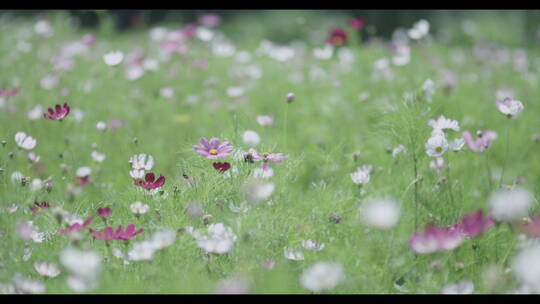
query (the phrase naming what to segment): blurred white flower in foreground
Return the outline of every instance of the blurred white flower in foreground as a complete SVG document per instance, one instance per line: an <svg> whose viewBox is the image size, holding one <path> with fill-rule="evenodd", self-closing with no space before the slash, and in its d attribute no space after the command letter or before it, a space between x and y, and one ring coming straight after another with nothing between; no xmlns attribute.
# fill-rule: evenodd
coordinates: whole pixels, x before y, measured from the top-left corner
<svg viewBox="0 0 540 304"><path fill-rule="evenodd" d="M18 146L26 150L30 150L34 148L37 144L37 140L34 138L28 135L24 132L17 132L15 136L15 141Z"/></svg>
<svg viewBox="0 0 540 304"><path fill-rule="evenodd" d="M63 266L70 271L72 275L68 277L67 282L68 286L74 291L79 292L84 292L96 288L98 285L98 278L101 267L101 258L99 254L93 251L84 251L76 248L68 247L60 252L60 260Z"/></svg>
<svg viewBox="0 0 540 304"><path fill-rule="evenodd" d="M370 165L365 165L361 167L358 167L356 171L352 173L351 172L351 177L352 181L356 184L367 184L370 180L370 174L372 170L372 166Z"/></svg>
<svg viewBox="0 0 540 304"><path fill-rule="evenodd" d="M401 214L399 205L396 201L390 198L376 198L370 200L362 205L360 209L362 218L364 223L375 228L383 229L387 229L395 226L398 222Z"/></svg>
<svg viewBox="0 0 540 304"><path fill-rule="evenodd" d="M15 290L18 292L23 293L27 293L34 294L41 293L45 292L46 288L45 284L35 280L31 280L24 277L20 274L18 273L14 276L13 281L15 286Z"/></svg>
<svg viewBox="0 0 540 304"><path fill-rule="evenodd" d="M56 265L52 263L44 262L34 262L34 268L40 275L53 278L59 275L60 271Z"/></svg>
<svg viewBox="0 0 540 304"><path fill-rule="evenodd" d="M230 227L226 227L223 223L217 223L209 225L206 231L197 230L192 234L197 241L197 245L208 253L223 254L229 252L232 248L237 238L236 236Z"/></svg>
<svg viewBox="0 0 540 304"><path fill-rule="evenodd" d="M332 262L317 262L309 268L303 272L300 278L300 282L303 287L313 292L317 292L328 291L333 289L340 283L345 280L345 276L344 271L342 266L340 263Z"/></svg>
<svg viewBox="0 0 540 304"><path fill-rule="evenodd" d="M472 294L474 290L474 284L470 281L466 280L462 280L455 283L444 286L442 290L442 294Z"/></svg>
<svg viewBox="0 0 540 304"><path fill-rule="evenodd" d="M248 201L256 203L264 200L270 197L274 190L276 186L271 182L265 182L253 180L254 181L248 181L244 186L244 192L246 197Z"/></svg>
<svg viewBox="0 0 540 304"><path fill-rule="evenodd" d="M425 37L429 32L429 28L430 26L428 21L423 19L413 25L413 29L412 27L408 32L408 36L412 39L417 40L419 40Z"/></svg>
<svg viewBox="0 0 540 304"><path fill-rule="evenodd" d="M119 64L123 61L124 57L124 55L122 52L118 51L115 51L105 54L103 58L105 63L110 66L115 66Z"/></svg>
<svg viewBox="0 0 540 304"><path fill-rule="evenodd" d="M284 247L284 255L288 260L299 261L304 260L304 256L301 250L294 249L289 247Z"/></svg>
<svg viewBox="0 0 540 304"><path fill-rule="evenodd" d="M253 147L257 145L260 141L260 137L259 136L255 131L248 130L243 133L243 142L247 145Z"/></svg>
<svg viewBox="0 0 540 304"><path fill-rule="evenodd" d="M494 192L489 199L489 206L490 214L498 221L510 221L519 220L527 216L534 203L534 196L527 190L520 187L509 190L501 189Z"/></svg>
<svg viewBox="0 0 540 304"><path fill-rule="evenodd" d="M514 274L526 289L528 289L533 292L540 292L540 244L536 244L525 248L520 251L514 259L512 263L512 270Z"/></svg>

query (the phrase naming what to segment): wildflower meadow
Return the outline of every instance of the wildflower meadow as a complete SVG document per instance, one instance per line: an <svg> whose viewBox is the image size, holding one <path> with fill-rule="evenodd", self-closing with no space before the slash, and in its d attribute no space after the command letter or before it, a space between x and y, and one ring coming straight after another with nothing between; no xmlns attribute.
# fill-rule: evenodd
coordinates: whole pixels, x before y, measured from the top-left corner
<svg viewBox="0 0 540 304"><path fill-rule="evenodd" d="M228 20L218 13L199 12L193 20L175 20L117 31L110 16L100 14L101 22L97 27L83 27L65 11L49 11L29 17L0 13L0 293L96 293L265 294L540 293L540 118L540 48L529 38L521 38L523 24L519 12L481 12L465 14L455 19L420 19L393 29L391 35L383 37L368 17L305 11L270 11L255 18L248 13Z"/></svg>

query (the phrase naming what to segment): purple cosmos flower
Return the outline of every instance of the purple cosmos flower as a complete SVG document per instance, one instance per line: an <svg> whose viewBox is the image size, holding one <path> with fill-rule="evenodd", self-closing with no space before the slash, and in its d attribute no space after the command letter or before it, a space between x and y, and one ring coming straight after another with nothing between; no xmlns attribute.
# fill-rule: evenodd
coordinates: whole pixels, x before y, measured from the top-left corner
<svg viewBox="0 0 540 304"><path fill-rule="evenodd" d="M202 25L206 27L214 27L219 25L221 21L221 17L219 15L213 14L203 14L198 18L198 22Z"/></svg>
<svg viewBox="0 0 540 304"><path fill-rule="evenodd" d="M409 247L418 254L428 254L441 251L449 251L453 250L459 246L463 240L463 235L459 225L454 225L450 227L445 227L441 228L432 225L428 225L423 232L418 232L413 235L409 242Z"/></svg>
<svg viewBox="0 0 540 304"><path fill-rule="evenodd" d="M91 216L84 221L82 225L79 223L75 223L66 229L61 229L60 228L59 233L64 234L68 234L74 231L79 231L87 227L93 221L93 217Z"/></svg>
<svg viewBox="0 0 540 304"><path fill-rule="evenodd" d="M472 151L478 152L482 152L486 150L491 145L493 140L497 138L497 132L488 130L486 131L477 131L477 139L473 140L471 135L468 131L464 131L462 135L466 143Z"/></svg>
<svg viewBox="0 0 540 304"><path fill-rule="evenodd" d="M106 207L104 208L98 208L98 213L99 217L105 220L110 216L111 212L111 208L110 207Z"/></svg>
<svg viewBox="0 0 540 304"><path fill-rule="evenodd" d="M288 157L280 153L273 153L265 152L261 154L259 154L256 150L252 149L250 149L248 153L252 155L254 161L262 161L262 168L266 171L269 167L268 162L280 163L281 162Z"/></svg>
<svg viewBox="0 0 540 304"><path fill-rule="evenodd" d="M226 141L222 143L218 138L212 138L209 142L206 138L202 137L199 141L200 145L198 146L194 146L194 150L199 154L204 157L211 159L225 158L229 156L229 154L235 149Z"/></svg>
<svg viewBox="0 0 540 304"><path fill-rule="evenodd" d="M348 25L352 28L356 30L358 30L362 29L365 23L365 20L362 18L353 18L348 21Z"/></svg>
<svg viewBox="0 0 540 304"><path fill-rule="evenodd" d="M134 184L142 187L148 189L153 189L158 188L164 185L165 181L165 177L161 174L156 180L154 173L150 173L145 174L145 179L144 181L140 180L136 180L135 179Z"/></svg>
<svg viewBox="0 0 540 304"><path fill-rule="evenodd" d="M334 46L339 46L343 45L347 42L348 38L346 31L341 28L333 28L330 33L326 41Z"/></svg>
<svg viewBox="0 0 540 304"><path fill-rule="evenodd" d="M70 111L70 107L66 102L62 107L59 103L55 105L55 110L52 109L54 108L48 108L48 113L43 114L44 118L48 119L49 120L60 120L64 118L68 115Z"/></svg>
<svg viewBox="0 0 540 304"><path fill-rule="evenodd" d="M135 231L135 224L131 224L127 226L125 232L120 224L117 228L115 232L112 226L107 226L102 232L90 229L90 231L94 238L105 241L116 240L122 240L127 241L145 231L142 229L138 229L140 230Z"/></svg>
<svg viewBox="0 0 540 304"><path fill-rule="evenodd" d="M13 97L17 95L19 91L19 89L17 88L15 89L0 89L0 97Z"/></svg>
<svg viewBox="0 0 540 304"><path fill-rule="evenodd" d="M487 231L492 228L495 221L492 217L485 217L482 210L479 210L474 213L463 217L459 226L463 233L467 236L471 237L475 237Z"/></svg>

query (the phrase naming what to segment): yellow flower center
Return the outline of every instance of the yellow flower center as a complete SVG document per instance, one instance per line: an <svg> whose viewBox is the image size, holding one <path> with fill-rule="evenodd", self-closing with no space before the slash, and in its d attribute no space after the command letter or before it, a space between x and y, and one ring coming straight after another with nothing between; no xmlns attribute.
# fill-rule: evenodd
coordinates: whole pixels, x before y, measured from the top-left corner
<svg viewBox="0 0 540 304"><path fill-rule="evenodd" d="M436 147L435 151L436 149L436 152L442 152L443 148L442 150L442 147Z"/></svg>
<svg viewBox="0 0 540 304"><path fill-rule="evenodd" d="M265 157L267 157L271 154L268 152L264 152L263 155Z"/></svg>
<svg viewBox="0 0 540 304"><path fill-rule="evenodd" d="M218 153L218 151L216 149L212 149L208 152L212 155L217 155Z"/></svg>

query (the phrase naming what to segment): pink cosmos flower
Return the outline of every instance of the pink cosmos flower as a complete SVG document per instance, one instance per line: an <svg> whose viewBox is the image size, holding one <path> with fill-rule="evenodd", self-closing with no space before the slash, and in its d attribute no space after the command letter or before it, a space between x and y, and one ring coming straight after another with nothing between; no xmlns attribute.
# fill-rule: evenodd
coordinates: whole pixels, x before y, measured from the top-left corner
<svg viewBox="0 0 540 304"><path fill-rule="evenodd" d="M110 216L111 212L111 208L110 207L106 207L104 208L98 208L98 213L99 217L105 220Z"/></svg>
<svg viewBox="0 0 540 304"><path fill-rule="evenodd" d="M68 115L70 111L70 107L66 102L62 107L59 103L55 105L55 110L52 109L54 108L48 108L48 112L43 115L45 119L52 120L60 120L64 118Z"/></svg>
<svg viewBox="0 0 540 304"><path fill-rule="evenodd" d="M495 221L492 217L485 217L482 210L479 210L474 213L463 217L459 226L459 227L466 236L473 237L480 235L486 231L492 228Z"/></svg>
<svg viewBox="0 0 540 304"><path fill-rule="evenodd" d="M19 91L19 89L17 88L15 89L0 89L0 97L13 97L17 95Z"/></svg>
<svg viewBox="0 0 540 304"><path fill-rule="evenodd" d="M199 141L200 145L198 146L194 146L194 150L200 155L210 159L226 158L235 149L226 141L222 143L218 138L212 138L209 142L206 138L202 137Z"/></svg>
<svg viewBox="0 0 540 304"><path fill-rule="evenodd" d="M34 205L36 206L30 206L30 207L32 214L36 214L37 213L43 209L49 209L50 207L50 206L47 202L43 201L45 202L34 202Z"/></svg>
<svg viewBox="0 0 540 304"><path fill-rule="evenodd" d="M221 21L221 17L219 15L213 14L203 14L198 18L198 22L202 25L206 27L214 27L219 25Z"/></svg>
<svg viewBox="0 0 540 304"><path fill-rule="evenodd" d="M141 233L145 231L142 229L135 231L135 224L131 224L127 226L125 232L120 224L117 228L115 232L112 226L107 226L102 232L90 229L90 231L94 238L105 241L114 240L122 240L127 241Z"/></svg>
<svg viewBox="0 0 540 304"><path fill-rule="evenodd" d="M463 235L459 225L454 225L450 227L445 227L441 228L432 225L428 225L423 232L418 232L413 235L409 242L409 247L418 254L428 254L441 251L449 251L453 250L459 246L463 240Z"/></svg>
<svg viewBox="0 0 540 304"><path fill-rule="evenodd" d="M281 163L288 156L286 156L281 153L273 153L265 152L261 154L260 154L256 151L254 149L250 149L249 152L252 156L254 161L262 161L262 168L266 171L269 167L268 162Z"/></svg>
<svg viewBox="0 0 540 304"><path fill-rule="evenodd" d="M93 220L93 217L91 216L84 221L82 225L79 223L75 223L66 229L61 229L60 228L59 233L64 234L68 234L74 231L79 231L85 228L89 225L90 225Z"/></svg>
<svg viewBox="0 0 540 304"><path fill-rule="evenodd" d="M345 45L343 44L347 43L348 37L346 31L341 28L333 28L330 33L330 34L327 39L326 42L331 44L334 46L338 46Z"/></svg>
<svg viewBox="0 0 540 304"><path fill-rule="evenodd" d="M525 234L532 237L540 237L540 215L536 215L529 221L521 223L518 229L524 234Z"/></svg>
<svg viewBox="0 0 540 304"><path fill-rule="evenodd" d="M468 131L464 131L462 135L466 143L472 151L477 152L482 152L486 150L491 145L493 140L497 138L497 132L488 130L486 131L477 131L477 139L473 140L471 135Z"/></svg>
<svg viewBox="0 0 540 304"><path fill-rule="evenodd" d="M154 173L149 173L145 174L145 179L144 181L140 180L134 180L134 184L142 187L148 189L153 189L158 188L164 185L165 181L165 177L164 176L160 174L159 178L156 179Z"/></svg>
<svg viewBox="0 0 540 304"><path fill-rule="evenodd" d="M362 18L353 18L349 20L348 23L350 27L356 30L358 30L362 29L365 23L365 20Z"/></svg>

